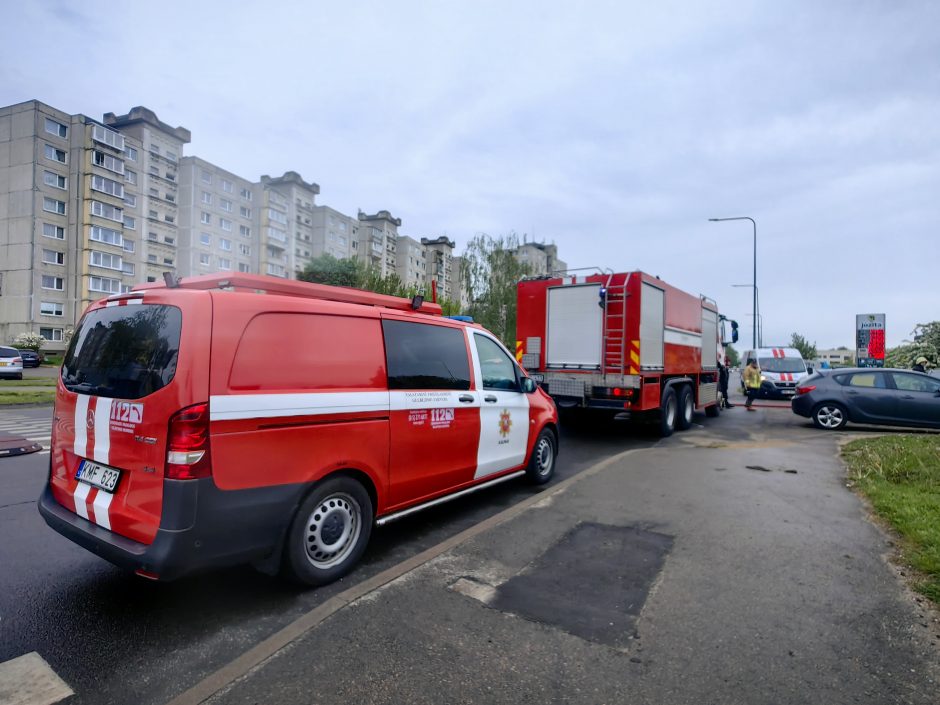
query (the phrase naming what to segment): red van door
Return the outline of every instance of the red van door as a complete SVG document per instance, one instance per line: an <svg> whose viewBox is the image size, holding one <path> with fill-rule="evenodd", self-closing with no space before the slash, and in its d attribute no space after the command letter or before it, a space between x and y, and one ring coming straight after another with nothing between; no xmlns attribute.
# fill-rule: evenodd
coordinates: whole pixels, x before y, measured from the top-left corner
<svg viewBox="0 0 940 705"><path fill-rule="evenodd" d="M480 430L480 394L471 389L470 359L462 326L419 322L385 317L383 321L390 401L390 463L389 467L390 509L417 502L472 482L477 460L477 448Z"/></svg>

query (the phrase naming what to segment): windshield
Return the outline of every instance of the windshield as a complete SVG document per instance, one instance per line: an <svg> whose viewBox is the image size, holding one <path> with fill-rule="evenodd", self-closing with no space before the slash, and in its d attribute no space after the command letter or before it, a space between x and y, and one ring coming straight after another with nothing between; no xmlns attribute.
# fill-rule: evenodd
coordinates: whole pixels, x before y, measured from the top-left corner
<svg viewBox="0 0 940 705"><path fill-rule="evenodd" d="M760 369L765 372L782 373L782 372L793 373L806 373L805 365L803 360L799 358L760 358L759 363Z"/></svg>
<svg viewBox="0 0 940 705"><path fill-rule="evenodd" d="M181 313L178 308L164 305L131 305L97 309L86 315L74 335L62 368L62 381L66 388L73 392L128 399L140 398L161 389L173 379L176 369L181 327Z"/></svg>

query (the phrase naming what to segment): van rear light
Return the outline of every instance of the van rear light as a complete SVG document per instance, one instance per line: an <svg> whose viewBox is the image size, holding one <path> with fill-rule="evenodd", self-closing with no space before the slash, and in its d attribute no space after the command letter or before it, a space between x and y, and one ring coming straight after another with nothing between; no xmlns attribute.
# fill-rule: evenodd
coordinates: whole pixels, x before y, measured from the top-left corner
<svg viewBox="0 0 940 705"><path fill-rule="evenodd" d="M805 386L797 386L796 391L797 394L800 395L808 393L816 389L816 385L809 385Z"/></svg>
<svg viewBox="0 0 940 705"><path fill-rule="evenodd" d="M201 403L182 409L174 414L169 421L165 478L178 480L202 478L211 476L211 461L209 439L209 403Z"/></svg>

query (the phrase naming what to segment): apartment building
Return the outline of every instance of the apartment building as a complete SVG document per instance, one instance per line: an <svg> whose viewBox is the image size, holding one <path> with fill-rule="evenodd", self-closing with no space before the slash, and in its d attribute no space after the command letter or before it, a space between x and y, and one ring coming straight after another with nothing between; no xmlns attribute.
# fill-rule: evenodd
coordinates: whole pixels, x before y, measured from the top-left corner
<svg viewBox="0 0 940 705"><path fill-rule="evenodd" d="M438 296L453 300L455 288L453 257L453 251L456 246L455 242L444 236L435 239L421 238L421 242L427 249L427 275L429 285L432 279L436 281Z"/></svg>
<svg viewBox="0 0 940 705"><path fill-rule="evenodd" d="M179 237L177 271L182 276L196 275L229 271L255 273L259 271L260 248L257 244L259 213L255 206L260 190L256 184L195 156L188 156L180 160Z"/></svg>
<svg viewBox="0 0 940 705"><path fill-rule="evenodd" d="M356 258L358 253L359 219L344 214L328 206L318 205L313 208L312 219L312 258L327 254L339 259Z"/></svg>
<svg viewBox="0 0 940 705"><path fill-rule="evenodd" d="M259 272L263 274L287 278L296 278L296 272L302 270L313 254L313 214L316 196L320 191L319 184L305 182L298 173L290 171L279 177L262 176L259 185Z"/></svg>
<svg viewBox="0 0 940 705"><path fill-rule="evenodd" d="M396 244L396 264L395 271L403 283L407 286L413 286L419 289L425 289L428 283L427 272L427 247L419 241L407 236L399 235Z"/></svg>
<svg viewBox="0 0 940 705"><path fill-rule="evenodd" d="M360 210L357 217L359 222L358 237L358 250L357 255L359 259L384 277L396 270L398 229L401 225L401 219L393 217L388 210L380 210L375 214L369 215Z"/></svg>
<svg viewBox="0 0 940 705"><path fill-rule="evenodd" d="M135 225L140 234L138 252L143 267L133 275L135 281L159 281L165 272L177 271L179 267L179 165L183 148L191 139L191 131L182 127L173 127L159 120L154 112L144 107L133 107L126 115L105 114L102 122L125 139L131 138L141 147L131 147L135 151L128 154L124 181L136 185L139 192L136 207L140 217Z"/></svg>
<svg viewBox="0 0 940 705"><path fill-rule="evenodd" d="M563 272L567 271L567 264L557 258L557 245L531 242L527 242L515 249L514 255L519 263L530 266L530 275L537 276Z"/></svg>

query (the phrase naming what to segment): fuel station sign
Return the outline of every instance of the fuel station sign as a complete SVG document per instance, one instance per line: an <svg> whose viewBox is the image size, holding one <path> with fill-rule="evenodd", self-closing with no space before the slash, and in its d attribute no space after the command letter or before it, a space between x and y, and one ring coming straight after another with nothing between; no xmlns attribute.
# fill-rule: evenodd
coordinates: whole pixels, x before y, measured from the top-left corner
<svg viewBox="0 0 940 705"><path fill-rule="evenodd" d="M885 361L885 314L856 314L856 364L860 367L884 367Z"/></svg>

